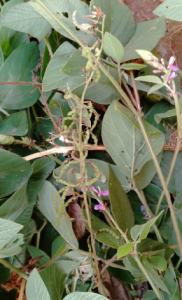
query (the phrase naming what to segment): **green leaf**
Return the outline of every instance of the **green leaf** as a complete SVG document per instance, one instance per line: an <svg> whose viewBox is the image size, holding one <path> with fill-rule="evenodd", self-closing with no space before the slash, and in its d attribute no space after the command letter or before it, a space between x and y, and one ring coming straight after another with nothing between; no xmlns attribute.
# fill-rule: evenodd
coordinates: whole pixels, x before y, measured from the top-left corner
<svg viewBox="0 0 182 300"><path fill-rule="evenodd" d="M131 273L135 278L135 280L137 280L141 283L147 281L146 277L143 274L138 266L138 265L134 259L132 255L128 254L123 260L123 262L128 271L132 272Z"/></svg>
<svg viewBox="0 0 182 300"><path fill-rule="evenodd" d="M127 255L131 250L134 246L136 244L133 242L129 242L131 243L128 243L118 248L117 253L117 259L118 259Z"/></svg>
<svg viewBox="0 0 182 300"><path fill-rule="evenodd" d="M126 64L122 64L120 67L120 69L127 70L140 70L147 67L145 66L147 65L144 65L136 63L128 63Z"/></svg>
<svg viewBox="0 0 182 300"><path fill-rule="evenodd" d="M115 61L118 63L120 63L124 54L124 49L122 45L118 39L114 36L108 32L107 31L104 35L103 44L103 48L105 53L109 56Z"/></svg>
<svg viewBox="0 0 182 300"><path fill-rule="evenodd" d="M36 38L40 41L41 40L51 31L51 27L49 23L38 13L34 10L29 2L25 3L21 3L16 5L14 5L7 10L3 16L0 23L6 27L22 32L27 33Z"/></svg>
<svg viewBox="0 0 182 300"><path fill-rule="evenodd" d="M135 183L138 189L141 190L145 188L149 185L156 173L156 169L152 159L143 166L139 173L135 176L134 177ZM162 151L161 153L157 155L157 159L159 163L160 164L162 157Z"/></svg>
<svg viewBox="0 0 182 300"><path fill-rule="evenodd" d="M142 76L135 78L135 80L147 82L159 84L162 84L162 82L159 77L153 75L150 75L146 76Z"/></svg>
<svg viewBox="0 0 182 300"><path fill-rule="evenodd" d="M13 114L5 119L1 124L0 129L0 134L8 135L13 136L24 136L28 131L28 125L26 113L25 111L23 111Z"/></svg>
<svg viewBox="0 0 182 300"><path fill-rule="evenodd" d="M61 1L57 0L53 1L49 0L44 0L43 5L33 2L30 3L33 8L45 19L50 23L52 27L62 35L70 39L75 41L73 37L65 30L64 31L63 26L69 27L68 28L83 41L90 46L92 46L96 40L95 39L94 37L81 30L77 31L75 24L73 23L72 16L74 11L77 10L76 19L79 24L84 23L85 23L84 15L90 15L91 13L89 6L85 3L81 1L69 0ZM67 13L69 18L65 17L64 17L62 13ZM87 23L91 23L88 20Z"/></svg>
<svg viewBox="0 0 182 300"><path fill-rule="evenodd" d="M8 151L7 151L0 149L0 197L4 197L8 195L21 188L30 176L31 176L32 172L32 168L29 162L26 161L17 155Z"/></svg>
<svg viewBox="0 0 182 300"><path fill-rule="evenodd" d="M158 300L158 298L154 292L155 291L149 290L148 290L145 295L144 295L142 300Z"/></svg>
<svg viewBox="0 0 182 300"><path fill-rule="evenodd" d="M106 298L105 297L98 294L87 292L75 292L73 293L72 293L66 296L63 300L86 300L84 299L91 300L104 300L108 299Z"/></svg>
<svg viewBox="0 0 182 300"><path fill-rule="evenodd" d="M176 300L180 299L180 291L177 278L176 277L175 270L171 267L173 266L169 265L167 270L164 276L163 281L164 283L168 288L170 295L165 292L163 292L164 299L167 300Z"/></svg>
<svg viewBox="0 0 182 300"><path fill-rule="evenodd" d="M155 84L155 85L151 87L147 94L148 95L152 94L164 86L161 84ZM142 81L142 80L141 79L141 81Z"/></svg>
<svg viewBox="0 0 182 300"><path fill-rule="evenodd" d="M167 216L162 224L160 228L161 235L167 240L169 240L169 236L171 237L170 240L170 246L173 246L178 244L176 237L175 231L173 226L172 225L172 220L170 215L168 212ZM176 217L180 232L182 232L182 213L181 215L182 207L182 192L180 192L177 196L173 204L174 208L175 215ZM178 248L172 250L180 257L180 253Z"/></svg>
<svg viewBox="0 0 182 300"><path fill-rule="evenodd" d="M35 268L31 273L27 281L26 288L26 292L27 300L51 300L50 296L48 292L47 288L38 272Z"/></svg>
<svg viewBox="0 0 182 300"><path fill-rule="evenodd" d="M157 44L161 37L162 38L165 34L165 19L164 17L160 17L160 18L149 21L137 23L135 32L128 44L124 47L124 53L125 53L122 60L123 62L127 61L131 59L134 59L139 57L135 50L140 49L151 51Z"/></svg>
<svg viewBox="0 0 182 300"><path fill-rule="evenodd" d="M17 48L28 43L29 43L29 38L27 34L19 32L9 28L0 25L0 46L3 52L5 58L6 58ZM23 2L23 0L12 0L8 2L1 8L1 13L0 20L2 20L2 18L8 9L12 6Z"/></svg>
<svg viewBox="0 0 182 300"><path fill-rule="evenodd" d="M166 261L163 257L157 256L152 256L154 257L149 257L147 258L151 266L156 269L161 271L165 271L167 267L167 263Z"/></svg>
<svg viewBox="0 0 182 300"><path fill-rule="evenodd" d="M32 82L32 76L31 72L36 66L38 62L39 56L39 52L37 44L38 43L32 42L15 50L6 60L0 69L0 81L19 81ZM3 108L8 109L21 109L32 106L37 100L39 96L39 92L37 88L35 91L35 87L30 86L12 85L3 85L1 87L0 100L0 104Z"/></svg>
<svg viewBox="0 0 182 300"><path fill-rule="evenodd" d="M4 57L1 47L0 50L0 69L4 61Z"/></svg>
<svg viewBox="0 0 182 300"><path fill-rule="evenodd" d="M135 223L134 216L129 199L128 198L120 183L111 167L109 165L109 180L108 184L109 194L111 205L112 212L116 222L122 230L124 232L129 231L133 227Z"/></svg>
<svg viewBox="0 0 182 300"><path fill-rule="evenodd" d="M49 108L51 112L54 116L60 116L67 117L68 112L71 110L69 105L67 100L66 102L62 95L58 94L57 97L55 96L50 100L49 104Z"/></svg>
<svg viewBox="0 0 182 300"><path fill-rule="evenodd" d="M51 183L47 181L45 181L39 193L39 197L38 206L40 210L45 216L53 226L61 235L67 242L71 247L76 248L78 247L78 244L72 228L72 224L68 217L68 216L65 210L65 216L63 215L60 220L59 225L60 226L56 226L57 218L57 214L55 210L53 201L57 191ZM59 205L62 198L58 197L57 201L57 205Z"/></svg>
<svg viewBox="0 0 182 300"><path fill-rule="evenodd" d="M38 159L34 162L32 166L33 168L33 172L28 182L28 186L27 191L28 199L30 203L36 203L37 196L46 178L48 177L55 167L56 164L55 163L52 159L48 157L49 158L42 158Z"/></svg>
<svg viewBox="0 0 182 300"><path fill-rule="evenodd" d="M33 259L40 256L44 256L39 260L40 266L41 266L49 261L50 261L50 257L43 251L33 246L29 245L28 244L27 248L30 254Z"/></svg>
<svg viewBox="0 0 182 300"><path fill-rule="evenodd" d="M19 233L19 234L14 235L14 236L4 247L0 249L0 258L5 258L13 256L19 254L22 248L20 247L23 243L24 245L24 239L23 241L24 235Z"/></svg>
<svg viewBox="0 0 182 300"><path fill-rule="evenodd" d="M74 77L73 80L75 80L75 76L76 77L82 77L84 83L86 80L86 75L85 71L86 63L89 60L82 56L82 51L80 50L75 50L66 63L62 69L60 69L60 72L67 75L72 76Z"/></svg>
<svg viewBox="0 0 182 300"><path fill-rule="evenodd" d="M9 280L11 276L11 270L8 268L4 267L4 265L0 264L0 284L7 282ZM1 298L1 294L0 296Z"/></svg>
<svg viewBox="0 0 182 300"><path fill-rule="evenodd" d="M120 246L124 244L124 242L120 235L117 231L113 229L104 222L102 221L93 214L90 214L91 218L92 230L98 233L95 235L95 239L96 239L104 244L116 249ZM86 225L87 230L89 230L88 224L89 223L85 222L85 227ZM85 219L86 217L86 212L83 212L84 216Z"/></svg>
<svg viewBox="0 0 182 300"><path fill-rule="evenodd" d="M143 240L137 245L137 249L139 253L143 253L148 256L157 255L161 257L164 257L167 262L171 257L173 255L173 251L170 247L163 243L158 241L147 238Z"/></svg>
<svg viewBox="0 0 182 300"><path fill-rule="evenodd" d="M181 0L166 0L165 3L163 3L156 8L153 13L159 16L164 16L168 19L169 19L177 21L182 21L182 5Z"/></svg>
<svg viewBox="0 0 182 300"><path fill-rule="evenodd" d="M13 221L17 220L27 207L29 205L27 195L27 182L7 200L0 206L0 217L8 220Z"/></svg>
<svg viewBox="0 0 182 300"><path fill-rule="evenodd" d="M154 115L155 121L159 124L162 119L165 118L169 118L175 116L176 116L176 109L171 109L164 113L159 113ZM180 113L182 110L182 98L179 99Z"/></svg>
<svg viewBox="0 0 182 300"><path fill-rule="evenodd" d="M120 170L125 176L130 177L137 175L145 164L152 159L140 129L139 128L135 118L133 114L121 104L119 102L113 101L107 110L104 117L102 125L102 134L103 142L105 146L107 151L110 155ZM161 152L164 142L164 135L154 127L148 124L149 123L144 123L147 132L154 151L156 156Z"/></svg>
<svg viewBox="0 0 182 300"><path fill-rule="evenodd" d="M59 253L63 251L66 247L66 242L63 238L62 236L58 236L53 242L52 244L51 257L53 257L57 255ZM65 252L68 251L66 248Z"/></svg>
<svg viewBox="0 0 182 300"><path fill-rule="evenodd" d="M49 63L44 75L43 82L43 90L44 92L49 91L53 89L59 88L62 89L60 90L67 89L67 83L68 83L70 90L74 89L78 86L79 86L85 82L85 78L77 77L79 78L73 78L60 72L62 68L67 62L71 55L74 53L75 49L70 43L66 42L64 42L57 50Z"/></svg>
<svg viewBox="0 0 182 300"><path fill-rule="evenodd" d="M163 210L159 215L149 220L149 221L142 225L136 225L132 228L131 229L131 236L133 240L137 240L138 236L141 240L146 238L149 232L151 227L163 212Z"/></svg>
<svg viewBox="0 0 182 300"><path fill-rule="evenodd" d="M141 261L148 274L152 280L155 285L159 288L168 293L169 293L169 292L164 282L161 280L156 271L153 270L155 269L153 269L148 261L148 260L144 255L141 257Z"/></svg>
<svg viewBox="0 0 182 300"><path fill-rule="evenodd" d="M76 268L79 266L79 262L67 261L58 261L53 263L41 271L40 270L40 275L44 283L48 290L51 300L61 300L65 288L66 280L66 279L70 272L71 272Z"/></svg>
<svg viewBox="0 0 182 300"><path fill-rule="evenodd" d="M170 193L176 195L182 191L182 152L179 152L177 158L171 177L171 178L168 185L168 189ZM164 176L165 180L166 180L169 173L169 171L173 157L174 153L171 151L164 151L160 166L161 166L162 172ZM153 180L153 181L157 186L161 187L161 184L157 174L156 174Z"/></svg>
<svg viewBox="0 0 182 300"><path fill-rule="evenodd" d="M130 9L127 6L116 0L95 0L94 5L101 8L101 10L106 16L104 27L104 32L108 32L111 34L120 41L123 46L125 46L133 35L135 31L135 21Z"/></svg>

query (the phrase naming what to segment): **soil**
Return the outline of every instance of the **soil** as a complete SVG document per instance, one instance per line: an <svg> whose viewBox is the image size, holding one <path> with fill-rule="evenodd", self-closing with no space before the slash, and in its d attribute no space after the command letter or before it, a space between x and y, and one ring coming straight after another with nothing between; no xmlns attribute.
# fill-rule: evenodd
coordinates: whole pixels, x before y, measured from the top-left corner
<svg viewBox="0 0 182 300"><path fill-rule="evenodd" d="M182 50L181 52L182 46L182 22L178 22L170 20L166 20L166 33L165 37L162 38L157 45L154 50L162 57L167 60L172 56L176 56L176 63L179 68L182 69ZM130 8L132 12L136 22L140 22L153 20L154 19L159 17L152 13L164 0L123 0L125 1L121 1Z"/></svg>

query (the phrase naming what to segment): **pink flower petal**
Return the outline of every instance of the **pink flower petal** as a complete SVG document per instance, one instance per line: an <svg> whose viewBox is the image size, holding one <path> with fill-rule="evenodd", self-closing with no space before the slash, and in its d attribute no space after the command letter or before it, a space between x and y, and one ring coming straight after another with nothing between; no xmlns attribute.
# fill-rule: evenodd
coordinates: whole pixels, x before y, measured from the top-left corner
<svg viewBox="0 0 182 300"><path fill-rule="evenodd" d="M169 66L173 64L175 60L175 57L173 56L171 57L170 57L168 65Z"/></svg>
<svg viewBox="0 0 182 300"><path fill-rule="evenodd" d="M109 191L107 190L103 191L102 191L98 193L98 196L102 196L100 195L104 196L108 196L109 195Z"/></svg>
<svg viewBox="0 0 182 300"><path fill-rule="evenodd" d="M170 65L170 68L174 71L178 71L180 69L176 66L172 65Z"/></svg>
<svg viewBox="0 0 182 300"><path fill-rule="evenodd" d="M94 208L96 210L103 210L104 207L103 204L97 204L99 205L95 205Z"/></svg>
<svg viewBox="0 0 182 300"><path fill-rule="evenodd" d="M178 75L174 72L172 72L169 76L167 80L169 82Z"/></svg>
<svg viewBox="0 0 182 300"><path fill-rule="evenodd" d="M99 193L97 189L93 186L92 185L92 190L98 194Z"/></svg>

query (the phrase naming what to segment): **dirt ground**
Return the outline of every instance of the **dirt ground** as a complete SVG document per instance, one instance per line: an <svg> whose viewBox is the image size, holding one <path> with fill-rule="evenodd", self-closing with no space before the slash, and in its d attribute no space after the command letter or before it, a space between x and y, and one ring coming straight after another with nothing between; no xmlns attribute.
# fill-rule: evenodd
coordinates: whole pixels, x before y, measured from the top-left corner
<svg viewBox="0 0 182 300"><path fill-rule="evenodd" d="M162 57L167 60L169 60L170 56L175 56L177 65L181 70L182 68L182 22L177 22L170 20L166 20L166 33L165 37L161 39L155 49L156 52ZM158 17L153 12L157 6L159 6L165 0L123 0L121 2L128 6L131 10L135 19L136 22L140 22L152 20Z"/></svg>

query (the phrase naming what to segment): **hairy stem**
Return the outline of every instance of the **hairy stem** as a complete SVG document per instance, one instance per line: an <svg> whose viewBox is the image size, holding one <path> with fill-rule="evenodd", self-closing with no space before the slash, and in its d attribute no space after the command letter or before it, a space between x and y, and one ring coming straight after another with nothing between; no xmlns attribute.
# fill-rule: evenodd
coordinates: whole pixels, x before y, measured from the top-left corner
<svg viewBox="0 0 182 300"><path fill-rule="evenodd" d="M21 271L22 270L16 268L7 261L5 259L1 258L0 259L0 263L6 267L10 269L23 278L27 280L28 279L28 275L27 275Z"/></svg>
<svg viewBox="0 0 182 300"><path fill-rule="evenodd" d="M180 254L182 258L182 243L180 231L178 225L174 211L173 204L172 206L170 195L165 182L164 177L163 175L157 159L154 152L149 140L148 136L143 123L142 119L138 116L137 118L146 143L151 155L155 166L163 189L166 196L167 201L170 211L173 224L177 239L179 246Z"/></svg>
<svg viewBox="0 0 182 300"><path fill-rule="evenodd" d="M173 170L176 162L177 156L181 146L181 140L179 139L176 146L175 153L174 153L170 168L166 182L166 186L168 186ZM164 195L164 191L163 190L159 199L155 214L157 215L159 211Z"/></svg>
<svg viewBox="0 0 182 300"><path fill-rule="evenodd" d="M158 289L153 283L153 282L145 269L142 264L138 256L137 248L137 244L134 246L135 260L137 263L140 269L145 276L152 288L159 300L161 299L160 293Z"/></svg>

